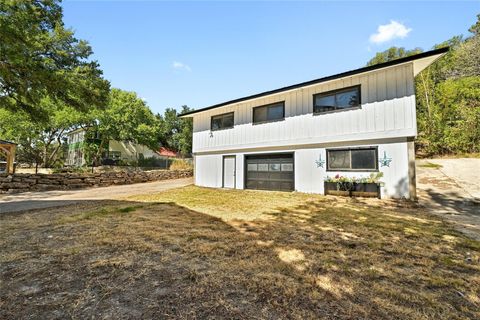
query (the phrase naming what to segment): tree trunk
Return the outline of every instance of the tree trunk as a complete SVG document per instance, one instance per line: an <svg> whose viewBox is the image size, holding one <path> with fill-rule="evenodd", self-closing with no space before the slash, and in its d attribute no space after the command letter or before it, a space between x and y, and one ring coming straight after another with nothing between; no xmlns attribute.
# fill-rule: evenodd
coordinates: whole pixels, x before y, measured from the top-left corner
<svg viewBox="0 0 480 320"><path fill-rule="evenodd" d="M49 155L48 160L49 165L50 163L53 159L55 155L56 155L58 151L61 147L61 137L65 129L62 129L58 135L57 138L57 142L58 144L54 150L54 151Z"/></svg>

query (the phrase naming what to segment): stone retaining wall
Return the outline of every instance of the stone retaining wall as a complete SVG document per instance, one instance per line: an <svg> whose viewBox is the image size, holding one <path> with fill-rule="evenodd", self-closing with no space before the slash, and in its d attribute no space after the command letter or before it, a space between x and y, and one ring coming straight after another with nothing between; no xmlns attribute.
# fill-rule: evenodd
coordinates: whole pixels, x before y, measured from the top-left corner
<svg viewBox="0 0 480 320"><path fill-rule="evenodd" d="M14 193L30 191L55 190L62 190L105 186L127 184L190 177L193 175L193 170L155 170L151 171L137 171L115 172L89 173L67 173L45 174L26 174L18 173L10 175L0 175L0 193Z"/></svg>

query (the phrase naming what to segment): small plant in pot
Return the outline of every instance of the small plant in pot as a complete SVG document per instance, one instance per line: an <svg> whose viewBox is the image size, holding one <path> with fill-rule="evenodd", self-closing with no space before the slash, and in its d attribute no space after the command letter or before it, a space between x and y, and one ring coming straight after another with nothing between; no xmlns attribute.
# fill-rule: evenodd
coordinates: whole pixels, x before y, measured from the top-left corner
<svg viewBox="0 0 480 320"><path fill-rule="evenodd" d="M379 196L379 192L381 184L380 180L383 176L383 172L379 172L375 173L371 173L370 176L358 178L354 177L344 177L337 174L334 178L326 176L325 183L325 190L326 194L332 194L354 196Z"/></svg>
<svg viewBox="0 0 480 320"><path fill-rule="evenodd" d="M355 189L355 180L351 180L353 179L347 177L341 176L338 174L333 178L327 176L325 180L325 182L328 186L329 191L330 190L345 191L351 191Z"/></svg>
<svg viewBox="0 0 480 320"><path fill-rule="evenodd" d="M371 173L364 183L365 187L365 192L377 192L379 186L382 186L383 184L384 183L379 180L383 177L383 172L378 172L374 173Z"/></svg>

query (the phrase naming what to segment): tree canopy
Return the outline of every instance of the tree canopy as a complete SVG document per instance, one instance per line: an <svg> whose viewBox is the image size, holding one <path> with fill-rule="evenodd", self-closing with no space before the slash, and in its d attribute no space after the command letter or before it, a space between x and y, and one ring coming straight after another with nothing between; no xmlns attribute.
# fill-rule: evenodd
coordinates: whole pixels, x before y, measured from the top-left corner
<svg viewBox="0 0 480 320"><path fill-rule="evenodd" d="M161 123L160 140L161 144L164 146L179 152L183 155L189 155L192 151L192 143L193 123L191 118L180 118L179 115L187 112L193 110L184 105L180 113L178 113L175 109L171 108L166 109L163 116L158 114L157 117Z"/></svg>
<svg viewBox="0 0 480 320"><path fill-rule="evenodd" d="M76 38L73 31L64 26L62 8L59 0L5 0L0 2L0 137L18 142L17 159L22 162L47 166L62 165L66 134L70 130L81 127L87 130L87 137L100 136L101 140L89 139L92 143L86 143L87 154L97 161L109 140L127 141L145 145L155 150L161 142L174 150L189 153L191 149L191 123L179 119L175 110L169 108L163 117L154 115L144 101L133 92L110 88L110 83L103 78L99 63L90 59L93 50L86 41Z"/></svg>
<svg viewBox="0 0 480 320"><path fill-rule="evenodd" d="M469 37L457 36L435 46L434 48L449 46L450 51L419 74L415 79L418 131L417 148L420 154L427 156L457 153L480 153L480 15L477 15L478 21L468 30L472 33ZM389 61L415 53L419 53L423 49L416 48L412 50L406 50L402 48L393 47L383 52L379 53L369 61L368 65Z"/></svg>
<svg viewBox="0 0 480 320"><path fill-rule="evenodd" d="M47 97L52 100L65 104L75 109L85 111L92 107L101 108L105 104L110 83L102 78L102 72L97 62L89 60L93 50L86 41L75 38L73 31L64 27L62 8L57 0L5 0L0 2L0 105L13 111L23 111L38 118L45 119L46 112L41 108L41 100Z"/></svg>
<svg viewBox="0 0 480 320"><path fill-rule="evenodd" d="M369 66L390 61L401 58L406 57L420 53L423 51L421 48L417 48L410 50L406 50L405 48L401 47L396 47L394 46L382 52L376 53L375 57L374 57L370 60L367 62L367 66Z"/></svg>
<svg viewBox="0 0 480 320"><path fill-rule="evenodd" d="M98 162L102 152L110 140L125 141L141 144L147 146L153 150L157 150L159 146L160 123L144 101L138 97L136 93L113 88L110 92L106 107L101 110L95 109L89 114L86 129L90 135L99 136L99 144L93 143L90 148L88 157L94 162Z"/></svg>

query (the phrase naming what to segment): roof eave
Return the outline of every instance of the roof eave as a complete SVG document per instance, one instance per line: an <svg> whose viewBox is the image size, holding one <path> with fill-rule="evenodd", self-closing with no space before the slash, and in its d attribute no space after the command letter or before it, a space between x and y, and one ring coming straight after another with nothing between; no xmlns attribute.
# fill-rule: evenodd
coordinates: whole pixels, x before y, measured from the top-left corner
<svg viewBox="0 0 480 320"><path fill-rule="evenodd" d="M338 79L359 74L373 71L415 61L420 59L427 60L424 64L418 66L416 70L414 70L414 75L415 75L422 70L427 67L436 60L449 51L449 46L437 49L406 57L378 64L340 73L333 75L304 82L293 85L280 88L248 96L228 101L210 106L200 109L187 112L179 115L179 117L191 117L195 114L213 109L222 107L259 98L304 87ZM430 59L424 59L426 58L432 58Z"/></svg>

